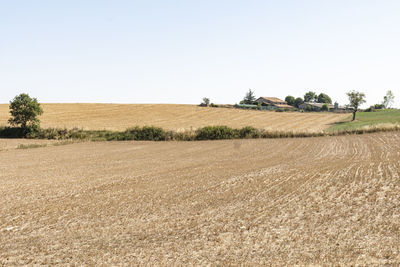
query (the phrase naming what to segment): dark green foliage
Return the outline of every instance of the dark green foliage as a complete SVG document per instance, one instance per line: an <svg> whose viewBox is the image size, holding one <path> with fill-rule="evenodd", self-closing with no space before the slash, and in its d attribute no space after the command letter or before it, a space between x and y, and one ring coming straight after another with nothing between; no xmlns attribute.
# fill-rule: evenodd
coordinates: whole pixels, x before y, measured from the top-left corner
<svg viewBox="0 0 400 267"><path fill-rule="evenodd" d="M304 102L314 102L318 100L317 94L314 92L311 91L307 92L304 96Z"/></svg>
<svg viewBox="0 0 400 267"><path fill-rule="evenodd" d="M317 102L319 103L323 103L332 104L332 100L331 99L327 94L322 93L318 95L318 97Z"/></svg>
<svg viewBox="0 0 400 267"><path fill-rule="evenodd" d="M328 104L323 104L321 108L321 111L329 111L329 107Z"/></svg>
<svg viewBox="0 0 400 267"><path fill-rule="evenodd" d="M309 105L307 105L305 110L310 112L313 111L313 107Z"/></svg>
<svg viewBox="0 0 400 267"><path fill-rule="evenodd" d="M260 130L250 126L247 126L242 128L239 131L239 138L258 138L262 135L261 134Z"/></svg>
<svg viewBox="0 0 400 267"><path fill-rule="evenodd" d="M385 105L383 104L376 104L372 106L371 106L367 109L364 111L369 112L375 112L376 110L380 110L385 109Z"/></svg>
<svg viewBox="0 0 400 267"><path fill-rule="evenodd" d="M295 98L294 97L289 95L289 96L286 97L285 100L286 101L288 105L292 105L292 107L295 103Z"/></svg>
<svg viewBox="0 0 400 267"><path fill-rule="evenodd" d="M393 124L393 126L387 127L354 128L348 129L335 129L324 132L310 133L311 132L267 131L249 126L239 129L235 129L225 126L210 126L204 127L195 131L178 132L170 131L165 131L161 128L149 126L145 127L135 127L122 132L116 132L103 130L101 131L87 131L75 128L70 130L64 129L41 129L37 132L32 132L27 135L22 128L0 127L0 138L20 138L25 137L29 138L67 140L66 142L71 142L71 140L110 141L136 140L165 141L171 140L180 141L210 140L233 139L258 138L292 138L342 135L351 134L359 134L386 131L400 131L400 126ZM374 113L383 113L383 111Z"/></svg>
<svg viewBox="0 0 400 267"><path fill-rule="evenodd" d="M158 141L162 141L166 140L166 132L162 128L151 126L145 126L141 128L137 126L136 127L128 129L125 132L125 139L123 140L147 140Z"/></svg>
<svg viewBox="0 0 400 267"><path fill-rule="evenodd" d="M32 98L27 94L23 93L15 97L10 103L10 110L11 118L7 121L13 126L21 127L27 134L31 131L35 131L38 130L40 122L37 117L43 113L42 109L36 98Z"/></svg>
<svg viewBox="0 0 400 267"><path fill-rule="evenodd" d="M24 129L15 127L1 127L0 130L0 138L23 138L26 136L26 132Z"/></svg>
<svg viewBox="0 0 400 267"><path fill-rule="evenodd" d="M241 104L257 104L255 100L256 100L256 98L253 90L249 89L249 90L246 94L243 100L242 102L241 100Z"/></svg>
<svg viewBox="0 0 400 267"><path fill-rule="evenodd" d="M376 111L374 106L370 106L369 108L364 111L366 112L375 112Z"/></svg>
<svg viewBox="0 0 400 267"><path fill-rule="evenodd" d="M299 108L300 105L304 103L304 100L302 98L298 97L299 98L296 98L294 102L294 106L297 108Z"/></svg>
<svg viewBox="0 0 400 267"><path fill-rule="evenodd" d="M202 100L204 101L200 104L203 105L208 106L210 103L210 99L206 97L205 96Z"/></svg>
<svg viewBox="0 0 400 267"><path fill-rule="evenodd" d="M0 138L33 138L31 137L32 135L34 139L40 130L38 127L32 125L30 126L25 128L19 127L0 127Z"/></svg>
<svg viewBox="0 0 400 267"><path fill-rule="evenodd" d="M235 130L229 127L225 126L208 126L201 128L196 131L196 139L199 140L211 140L228 139L232 139L236 137L237 137L237 130Z"/></svg>

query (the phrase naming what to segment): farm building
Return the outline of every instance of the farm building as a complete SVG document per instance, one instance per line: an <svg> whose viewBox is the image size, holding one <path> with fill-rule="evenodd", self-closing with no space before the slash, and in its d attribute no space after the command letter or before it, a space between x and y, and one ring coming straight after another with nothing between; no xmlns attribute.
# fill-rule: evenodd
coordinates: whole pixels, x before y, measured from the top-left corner
<svg viewBox="0 0 400 267"><path fill-rule="evenodd" d="M294 107L287 104L287 102L278 98L274 97L261 97L256 100L256 101L262 105L265 106L270 106L274 108L291 109L295 108Z"/></svg>
<svg viewBox="0 0 400 267"><path fill-rule="evenodd" d="M299 109L306 110L308 106L308 110L316 111L320 111L322 110L322 106L326 104L324 103L318 103L310 102L306 102L300 105L299 104ZM345 107L341 106L336 102L334 103L336 104L327 104L329 109L329 111L336 112L345 112L349 111L349 109Z"/></svg>

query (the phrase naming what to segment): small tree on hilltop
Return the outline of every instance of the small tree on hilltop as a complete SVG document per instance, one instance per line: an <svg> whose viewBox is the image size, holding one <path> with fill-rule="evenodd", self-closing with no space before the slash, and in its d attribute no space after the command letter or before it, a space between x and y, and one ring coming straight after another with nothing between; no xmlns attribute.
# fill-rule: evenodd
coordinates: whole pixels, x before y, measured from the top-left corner
<svg viewBox="0 0 400 267"><path fill-rule="evenodd" d="M246 94L243 100L243 103L246 104L253 104L255 102L256 98L253 90L249 89L249 90Z"/></svg>
<svg viewBox="0 0 400 267"><path fill-rule="evenodd" d="M210 102L210 99L206 97L205 97L201 100L203 100L202 105L209 106Z"/></svg>
<svg viewBox="0 0 400 267"><path fill-rule="evenodd" d="M349 99L350 104L349 106L353 108L353 118L352 120L354 121L356 117L356 113L358 110L359 106L366 102L365 99L365 94L357 91L352 91L348 92L347 95Z"/></svg>
<svg viewBox="0 0 400 267"><path fill-rule="evenodd" d="M384 97L384 99L383 104L385 108L390 108L394 101L394 95L392 91L390 90L389 90Z"/></svg>
<svg viewBox="0 0 400 267"><path fill-rule="evenodd" d="M286 97L285 100L286 101L288 105L292 105L292 107L295 103L295 98L294 97L289 95L289 96Z"/></svg>
<svg viewBox="0 0 400 267"><path fill-rule="evenodd" d="M22 93L14 98L10 103L10 110L11 118L7 121L13 126L18 126L22 128L26 133L31 130L39 128L40 121L37 117L43 113L42 109L36 98L32 98L27 94Z"/></svg>

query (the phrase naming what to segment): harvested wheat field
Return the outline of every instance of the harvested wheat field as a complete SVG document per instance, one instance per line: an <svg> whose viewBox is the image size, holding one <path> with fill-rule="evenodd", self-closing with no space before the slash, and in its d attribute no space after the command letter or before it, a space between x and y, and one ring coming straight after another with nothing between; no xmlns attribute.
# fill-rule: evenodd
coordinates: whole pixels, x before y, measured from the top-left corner
<svg viewBox="0 0 400 267"><path fill-rule="evenodd" d="M285 131L294 131L317 132L328 128L335 122L348 118L349 114L317 113L283 112L272 112L223 108L209 108L192 105L158 104L42 104L44 113L40 118L42 122L41 126L45 128L51 127L64 128L81 128L87 130L124 130L127 128L135 126L157 126L165 129L178 131L191 130L210 125L224 125L235 128L247 126L253 126L261 129ZM9 117L8 105L4 104L0 106L0 125L6 125Z"/></svg>
<svg viewBox="0 0 400 267"><path fill-rule="evenodd" d="M149 265L282 265L352 265L375 266L400 264L400 136L397 132L365 135L295 139L234 140L194 142L92 142L21 150L0 151L0 265Z"/></svg>

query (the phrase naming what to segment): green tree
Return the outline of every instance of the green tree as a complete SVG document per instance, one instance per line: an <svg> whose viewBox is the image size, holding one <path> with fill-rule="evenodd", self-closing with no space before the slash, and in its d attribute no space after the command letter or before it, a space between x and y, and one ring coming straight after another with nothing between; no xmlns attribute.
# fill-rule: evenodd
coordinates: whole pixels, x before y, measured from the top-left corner
<svg viewBox="0 0 400 267"><path fill-rule="evenodd" d="M295 103L295 98L294 97L289 95L289 96L286 97L285 100L286 101L288 105L292 105L292 107Z"/></svg>
<svg viewBox="0 0 400 267"><path fill-rule="evenodd" d="M332 100L331 99L327 94L322 93L318 95L318 97L317 102L319 103L323 103L332 104Z"/></svg>
<svg viewBox="0 0 400 267"><path fill-rule="evenodd" d="M304 103L303 98L297 97L299 98L296 98L294 102L294 106L297 108L299 108L300 105Z"/></svg>
<svg viewBox="0 0 400 267"><path fill-rule="evenodd" d="M322 111L329 111L329 107L327 103L326 103L322 105L321 110Z"/></svg>
<svg viewBox="0 0 400 267"><path fill-rule="evenodd" d="M304 102L315 102L318 98L316 93L311 91L307 92L304 96Z"/></svg>
<svg viewBox="0 0 400 267"><path fill-rule="evenodd" d="M305 110L310 112L315 110L313 108L311 105L307 105Z"/></svg>
<svg viewBox="0 0 400 267"><path fill-rule="evenodd" d="M353 108L353 118L352 120L354 121L356 117L356 113L358 110L359 106L366 102L365 98L365 94L361 92L355 91L354 90L347 93L347 95L350 103L349 106Z"/></svg>
<svg viewBox="0 0 400 267"><path fill-rule="evenodd" d="M10 103L10 110L11 118L7 121L13 126L18 126L22 128L26 133L30 129L34 129L39 127L41 121L37 117L43 113L42 109L36 98L32 98L27 94L22 93L14 98Z"/></svg>
<svg viewBox="0 0 400 267"><path fill-rule="evenodd" d="M394 95L392 91L390 90L389 90L384 97L384 99L383 104L385 108L390 108L394 101Z"/></svg>
<svg viewBox="0 0 400 267"><path fill-rule="evenodd" d="M249 90L246 94L243 100L243 103L246 104L253 104L255 102L256 98L253 90L249 89Z"/></svg>
<svg viewBox="0 0 400 267"><path fill-rule="evenodd" d="M210 102L210 99L206 97L205 97L201 100L203 100L202 104L208 106L209 106Z"/></svg>

